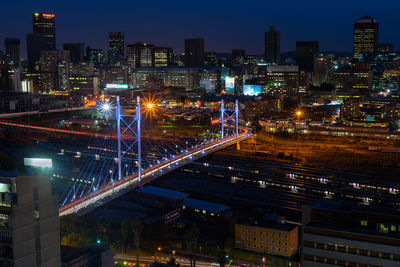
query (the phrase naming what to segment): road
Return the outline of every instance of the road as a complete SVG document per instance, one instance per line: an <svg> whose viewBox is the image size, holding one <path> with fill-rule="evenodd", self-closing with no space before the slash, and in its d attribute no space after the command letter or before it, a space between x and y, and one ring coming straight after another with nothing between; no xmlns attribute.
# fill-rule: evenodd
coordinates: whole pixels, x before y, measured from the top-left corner
<svg viewBox="0 0 400 267"><path fill-rule="evenodd" d="M198 159L204 156L229 146L245 140L251 137L253 135L246 129L242 128L242 133L237 136L231 136L221 140L214 141L198 147L186 153L182 154L160 163L152 167L142 171L141 178L141 182L139 182L139 178L137 173L107 186L86 196L85 198L79 199L60 208L60 216L78 212L84 214L93 208L106 203L111 200L124 194L128 191L139 186L142 186L147 183L186 164ZM91 209L86 209L88 207Z"/></svg>
<svg viewBox="0 0 400 267"><path fill-rule="evenodd" d="M146 257L141 256L140 259L140 264L145 266L155 262L167 263L168 262L170 258L169 257L161 256L144 256ZM120 255L115 255L114 259L116 263L123 261L122 262L126 261L127 265L125 266L135 266L136 264L136 257L134 256ZM215 267L220 265L214 261L212 261L196 260L196 266L203 267ZM175 257L176 263L179 263L180 266L190 266L190 259L179 256L180 257ZM230 266L234 266L236 265L232 265Z"/></svg>
<svg viewBox="0 0 400 267"><path fill-rule="evenodd" d="M87 107L77 107L73 108L65 108L55 109L49 110L45 112L39 111L18 112L14 113L8 113L0 114L0 119L5 119L18 118L24 116L41 114L50 113L62 112L69 111L75 111L79 110L90 109Z"/></svg>

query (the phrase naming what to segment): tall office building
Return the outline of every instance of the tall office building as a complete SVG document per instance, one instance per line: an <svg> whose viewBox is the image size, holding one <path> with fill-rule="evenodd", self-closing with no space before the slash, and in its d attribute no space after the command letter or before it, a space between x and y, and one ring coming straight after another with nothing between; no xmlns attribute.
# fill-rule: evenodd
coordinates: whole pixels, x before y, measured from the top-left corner
<svg viewBox="0 0 400 267"><path fill-rule="evenodd" d="M173 65L173 53L172 48L168 47L154 47L153 50L154 66L156 67L160 67L169 66Z"/></svg>
<svg viewBox="0 0 400 267"><path fill-rule="evenodd" d="M109 63L114 64L124 59L125 55L124 34L124 32L110 32L109 35Z"/></svg>
<svg viewBox="0 0 400 267"><path fill-rule="evenodd" d="M33 27L33 33L27 34L27 40L28 60L31 68L38 64L40 57L41 51L54 50L56 49L56 38L55 19L55 15L46 13L35 13L32 15Z"/></svg>
<svg viewBox="0 0 400 267"><path fill-rule="evenodd" d="M15 39L7 38L4 40L5 46L5 58L7 63L14 66L18 66L19 65L20 57L20 41L19 39Z"/></svg>
<svg viewBox="0 0 400 267"><path fill-rule="evenodd" d="M271 63L278 64L280 63L280 32L276 31L276 26L270 26L269 32L265 32L265 59L267 63Z"/></svg>
<svg viewBox="0 0 400 267"><path fill-rule="evenodd" d="M30 266L55 267L60 266L60 240L59 225L58 202L56 197L51 193L50 175L47 171L34 169L31 174L20 176L15 176L14 174L2 172L0 176L0 224L1 228L0 235L0 258L1 266L12 266L17 267Z"/></svg>
<svg viewBox="0 0 400 267"><path fill-rule="evenodd" d="M80 62L84 60L84 46L86 46L82 43L65 43L67 44L63 44L63 50L65 51L69 51L70 55L70 61L76 63L76 62Z"/></svg>
<svg viewBox="0 0 400 267"><path fill-rule="evenodd" d="M204 64L204 39L202 38L196 38L194 39L185 39L185 65L190 67L195 66L200 66Z"/></svg>
<svg viewBox="0 0 400 267"><path fill-rule="evenodd" d="M146 67L150 67L154 66L153 50L154 46L155 45L144 42L136 42L135 44L129 45L127 47L127 58L128 64L130 68Z"/></svg>
<svg viewBox="0 0 400 267"><path fill-rule="evenodd" d="M58 74L59 68L59 63L65 56L69 52L62 53L57 50L52 50L48 51L42 51L40 60L41 76L41 92L47 92L58 91L59 87L59 78Z"/></svg>
<svg viewBox="0 0 400 267"><path fill-rule="evenodd" d="M319 50L319 42L317 41L297 41L296 44L296 59L297 65L299 65L300 69L308 72L312 72L313 71L314 59L314 54L318 52Z"/></svg>
<svg viewBox="0 0 400 267"><path fill-rule="evenodd" d="M368 53L377 52L378 48L378 24L375 19L368 16L364 16L359 19L354 23L353 44L353 57L355 60L359 60L362 53Z"/></svg>

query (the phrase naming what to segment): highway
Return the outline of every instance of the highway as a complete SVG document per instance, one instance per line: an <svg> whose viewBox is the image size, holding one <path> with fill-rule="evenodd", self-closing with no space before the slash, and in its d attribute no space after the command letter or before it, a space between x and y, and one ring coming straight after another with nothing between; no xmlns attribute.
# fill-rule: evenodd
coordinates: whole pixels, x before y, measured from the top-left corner
<svg viewBox="0 0 400 267"><path fill-rule="evenodd" d="M75 111L79 110L90 109L87 107L77 107L73 108L67 108L53 109L46 111L45 112L36 110L36 111L19 112L13 113L6 113L0 114L0 119L5 119L18 118L24 116L35 115L39 114L52 113L62 112L71 111Z"/></svg>

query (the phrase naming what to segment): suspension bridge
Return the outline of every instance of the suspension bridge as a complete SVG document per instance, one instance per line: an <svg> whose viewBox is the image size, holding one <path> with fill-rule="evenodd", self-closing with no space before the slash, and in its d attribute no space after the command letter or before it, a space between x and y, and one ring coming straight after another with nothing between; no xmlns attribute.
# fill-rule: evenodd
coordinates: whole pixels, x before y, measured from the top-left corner
<svg viewBox="0 0 400 267"><path fill-rule="evenodd" d="M59 212L60 216L71 214L82 215L99 206L103 205L109 201L118 197L133 189L144 185L157 178L182 166L216 151L238 143L253 136L246 128L239 126L239 104L237 99L234 104L234 109L227 109L221 99L221 107L216 118L212 122L211 126L204 131L203 135L199 138L176 140L172 142L163 142L156 138L142 138L143 124L140 96L136 101L136 109L133 115L122 111L119 97L117 97L115 111L115 123L103 133L97 133L85 132L18 124L10 122L0 122L4 125L23 127L63 134L74 134L84 136L93 139L93 143L88 143L85 152L73 152L81 165L79 172L70 184L66 185L64 192L61 196Z"/></svg>

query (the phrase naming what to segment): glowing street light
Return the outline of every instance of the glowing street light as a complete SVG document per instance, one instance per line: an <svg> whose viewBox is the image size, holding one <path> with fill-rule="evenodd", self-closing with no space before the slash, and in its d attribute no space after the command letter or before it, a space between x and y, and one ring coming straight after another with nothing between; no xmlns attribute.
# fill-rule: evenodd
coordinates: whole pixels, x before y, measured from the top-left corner
<svg viewBox="0 0 400 267"><path fill-rule="evenodd" d="M105 111L109 111L111 108L109 104L110 103L104 103L102 107L103 110Z"/></svg>

